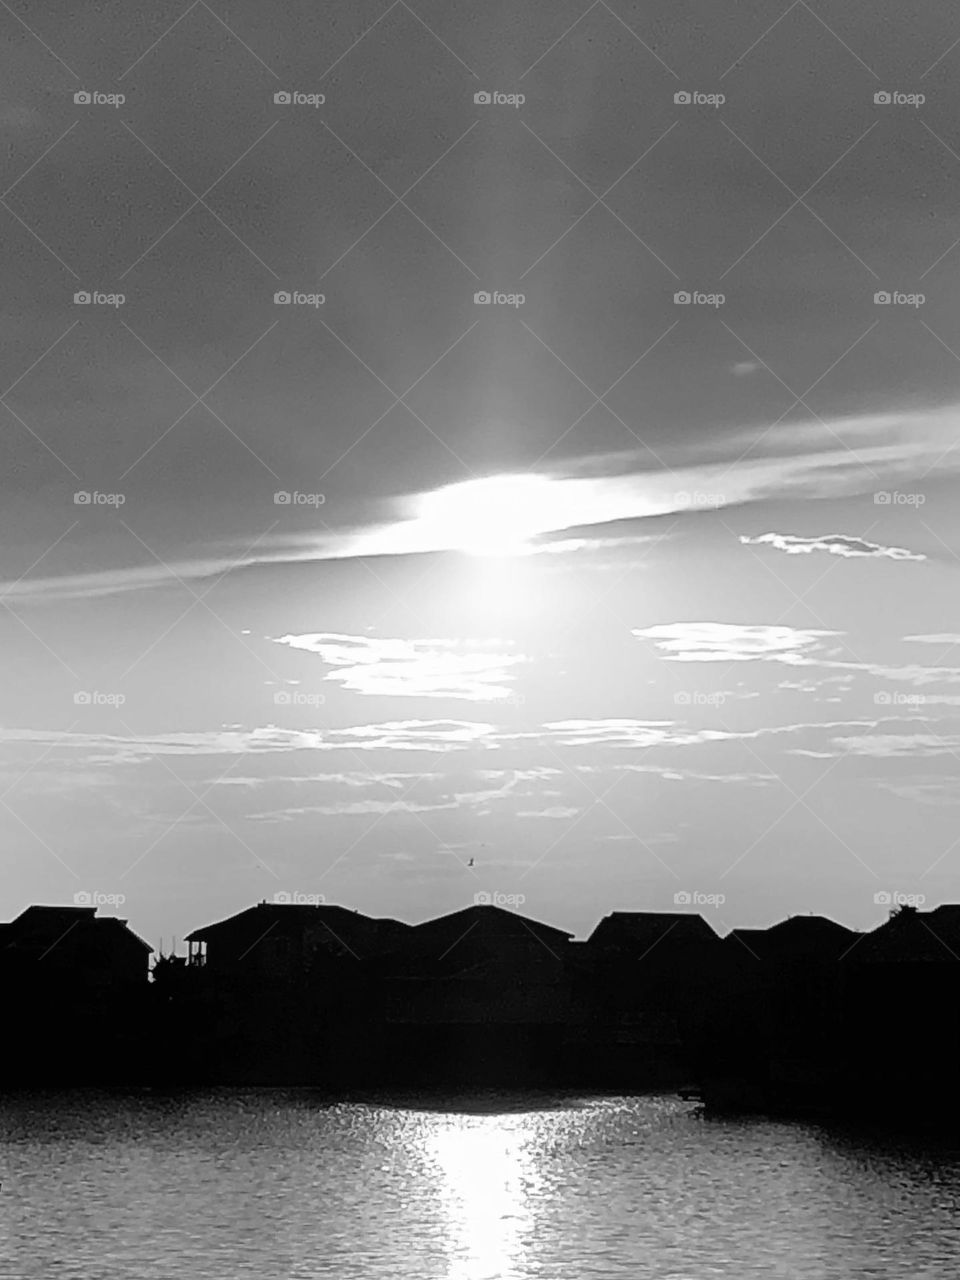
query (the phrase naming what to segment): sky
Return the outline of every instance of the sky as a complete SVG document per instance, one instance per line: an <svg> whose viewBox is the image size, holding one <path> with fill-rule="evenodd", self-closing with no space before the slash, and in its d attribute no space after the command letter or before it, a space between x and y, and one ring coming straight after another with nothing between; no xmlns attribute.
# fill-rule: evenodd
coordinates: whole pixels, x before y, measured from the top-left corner
<svg viewBox="0 0 960 1280"><path fill-rule="evenodd" d="M608 910L699 910L720 933L810 911L869 928L899 899L932 906L958 898L960 359L960 18L949 0L527 0L362 0L71 5L62 0L13 0L0 11L3 178L0 525L0 839L6 919L31 902L92 902L158 946L261 899L333 902L414 922L479 901L499 903L585 936Z"/></svg>

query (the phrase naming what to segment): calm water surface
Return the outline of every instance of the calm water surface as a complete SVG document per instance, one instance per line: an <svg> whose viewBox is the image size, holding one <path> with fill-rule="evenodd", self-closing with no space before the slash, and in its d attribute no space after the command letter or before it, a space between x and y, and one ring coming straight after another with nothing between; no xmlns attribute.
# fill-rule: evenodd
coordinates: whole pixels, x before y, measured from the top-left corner
<svg viewBox="0 0 960 1280"><path fill-rule="evenodd" d="M512 1098L493 1096L443 1102L332 1102L309 1092L220 1091L186 1095L33 1095L0 1102L0 1209L3 1221L0 1276L28 1280L298 1280L329 1276L344 1280L644 1280L907 1278L960 1278L960 1154L837 1135L816 1127L764 1121L709 1121L675 1098Z"/></svg>

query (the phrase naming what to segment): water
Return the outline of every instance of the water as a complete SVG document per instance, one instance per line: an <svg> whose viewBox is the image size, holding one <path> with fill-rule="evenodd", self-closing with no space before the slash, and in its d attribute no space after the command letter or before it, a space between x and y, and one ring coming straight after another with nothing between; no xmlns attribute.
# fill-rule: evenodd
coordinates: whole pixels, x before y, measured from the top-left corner
<svg viewBox="0 0 960 1280"><path fill-rule="evenodd" d="M763 1121L710 1121L676 1098L476 1098L471 1102L335 1102L305 1091L221 1091L182 1095L34 1095L0 1101L0 1205L4 1222L0 1276L30 1280L293 1280L330 1276L342 1280L698 1280L894 1278L942 1280L960 1275L960 1154L839 1136L814 1126Z"/></svg>

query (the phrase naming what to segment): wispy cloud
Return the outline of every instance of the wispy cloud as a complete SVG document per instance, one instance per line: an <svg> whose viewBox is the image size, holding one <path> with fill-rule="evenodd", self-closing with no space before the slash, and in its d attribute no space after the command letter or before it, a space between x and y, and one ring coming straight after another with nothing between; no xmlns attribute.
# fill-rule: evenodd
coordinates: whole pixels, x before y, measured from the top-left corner
<svg viewBox="0 0 960 1280"><path fill-rule="evenodd" d="M365 695L460 699L470 701L494 701L511 698L511 669L526 661L523 655L506 653L492 648L489 643L442 639L409 640L328 633L277 636L274 642L317 655L324 664L333 668L323 679L340 682L345 689Z"/></svg>
<svg viewBox="0 0 960 1280"><path fill-rule="evenodd" d="M755 545L767 545L791 555L821 551L848 558L866 557L899 560L922 561L928 559L924 554L912 552L906 549L874 543L858 537L840 534L831 534L814 537L805 537L775 533L767 533L759 536L740 536L739 540L742 544Z"/></svg>
<svg viewBox="0 0 960 1280"><path fill-rule="evenodd" d="M781 625L755 625L708 622L679 622L632 630L634 637L653 641L670 661L775 661L793 664L801 663L808 652L822 648L821 639L841 634L830 630L798 629Z"/></svg>

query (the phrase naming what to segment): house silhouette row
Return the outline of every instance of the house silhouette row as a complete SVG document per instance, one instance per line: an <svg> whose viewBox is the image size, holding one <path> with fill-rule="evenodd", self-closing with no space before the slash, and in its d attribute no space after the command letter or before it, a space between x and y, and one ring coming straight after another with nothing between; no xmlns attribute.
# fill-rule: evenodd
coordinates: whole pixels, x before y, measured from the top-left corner
<svg viewBox="0 0 960 1280"><path fill-rule="evenodd" d="M822 916L795 916L764 929L739 927L722 939L702 916L689 912L613 911L584 939L514 911L479 904L418 924L372 917L342 906L262 902L187 935L187 956L159 956L150 969L151 948L120 919L99 916L95 907L29 907L0 930L0 963L13 1035L0 1075L2 1083L309 1084L339 1089L402 1086L536 1085L618 1089L687 1088L715 1107L790 1111L878 1107L892 1085L952 1104L948 1073L960 1044L956 999L960 982L960 905L899 909L873 931L855 931Z"/></svg>

